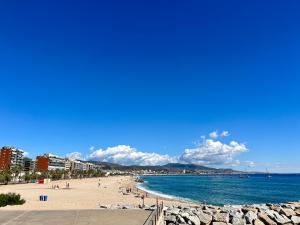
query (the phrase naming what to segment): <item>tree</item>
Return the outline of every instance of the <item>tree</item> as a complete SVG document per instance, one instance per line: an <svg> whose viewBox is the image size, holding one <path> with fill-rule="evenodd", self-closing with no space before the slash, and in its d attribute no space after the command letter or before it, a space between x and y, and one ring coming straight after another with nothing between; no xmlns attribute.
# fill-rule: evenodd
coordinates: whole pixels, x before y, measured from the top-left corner
<svg viewBox="0 0 300 225"><path fill-rule="evenodd" d="M15 166L10 169L10 173L13 174L14 180L18 180L19 183L20 181L20 176L19 176L22 171L22 167L19 165L17 165Z"/></svg>

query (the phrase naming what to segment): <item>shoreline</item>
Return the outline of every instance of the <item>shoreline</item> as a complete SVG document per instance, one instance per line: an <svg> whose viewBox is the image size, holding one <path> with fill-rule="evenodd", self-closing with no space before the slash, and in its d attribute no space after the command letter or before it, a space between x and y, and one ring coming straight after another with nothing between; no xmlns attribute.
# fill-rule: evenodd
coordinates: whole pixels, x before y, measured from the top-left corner
<svg viewBox="0 0 300 225"><path fill-rule="evenodd" d="M13 192L19 194L26 200L25 204L12 206L0 207L0 210L53 210L86 209L116 209L124 207L124 208L139 209L143 202L141 197L144 195L144 203L146 207L150 208L155 206L157 201L163 201L164 205L168 207L178 207L199 208L207 206L216 207L224 207L231 206L236 207L242 205L218 205L195 202L189 199L182 199L176 196L161 194L155 191L150 190L144 187L139 183L135 181L133 176L113 176L109 177L77 179L53 181L47 184L37 184L35 183L6 185L0 186L0 193L4 193ZM44 202L39 201L39 195L48 195L48 201ZM59 185L61 189L51 189L52 185ZM243 204L250 206L265 205L269 203L261 204ZM70 188L64 188L66 182L70 183ZM127 188L132 191L127 192Z"/></svg>
<svg viewBox="0 0 300 225"><path fill-rule="evenodd" d="M145 188L147 187L142 187L142 183L140 183L134 182L136 183L136 187L142 191L149 194L149 195L160 198L163 200L167 200L177 202L175 203L186 204L198 205L200 206L204 204L204 203L199 202L191 200L193 199L182 198L178 196L171 195L160 193L156 191Z"/></svg>

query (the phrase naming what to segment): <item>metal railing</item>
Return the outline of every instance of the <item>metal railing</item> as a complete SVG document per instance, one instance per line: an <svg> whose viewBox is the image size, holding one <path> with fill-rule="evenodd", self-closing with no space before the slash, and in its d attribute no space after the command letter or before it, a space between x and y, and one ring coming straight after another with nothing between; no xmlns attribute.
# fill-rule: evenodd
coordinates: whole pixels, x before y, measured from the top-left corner
<svg viewBox="0 0 300 225"><path fill-rule="evenodd" d="M158 225L159 220L162 212L163 210L163 202L159 203L161 204L157 204L157 206L155 210L153 210L143 225Z"/></svg>

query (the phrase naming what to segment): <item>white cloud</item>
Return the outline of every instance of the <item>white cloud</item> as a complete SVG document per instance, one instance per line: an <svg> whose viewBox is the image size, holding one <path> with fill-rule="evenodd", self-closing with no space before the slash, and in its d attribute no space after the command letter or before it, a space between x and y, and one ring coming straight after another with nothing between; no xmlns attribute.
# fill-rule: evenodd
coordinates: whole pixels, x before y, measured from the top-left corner
<svg viewBox="0 0 300 225"><path fill-rule="evenodd" d="M209 136L214 139L218 137L218 135L217 131L212 131L214 132L209 133Z"/></svg>
<svg viewBox="0 0 300 225"><path fill-rule="evenodd" d="M109 147L106 149L99 149L94 151L89 154L87 158L91 160L97 160L107 162L116 163L124 165L161 165L177 161L176 158L168 156L169 155L163 155L155 153L141 152L136 149L126 145L120 145L113 147Z"/></svg>
<svg viewBox="0 0 300 225"><path fill-rule="evenodd" d="M231 134L227 131L223 131L220 135L222 137L226 137L230 135Z"/></svg>
<svg viewBox="0 0 300 225"><path fill-rule="evenodd" d="M239 154L247 151L247 148L245 144L234 141L228 143L224 143L218 140L213 140L219 136L217 131L213 131L208 135L212 138L208 139L201 135L201 141L194 142L195 148L185 149L183 153L178 156L172 156L160 154L158 153L141 151L127 145L119 145L102 149L96 149L94 146L90 147L88 154L84 156L79 152L74 152L67 155L69 157L75 159L79 159L94 160L115 163L125 165L164 165L164 164L177 162L182 163L191 163L203 165L232 166L237 166L245 163L235 159ZM224 131L219 135L223 137L229 136L229 131ZM254 166L255 164L249 162L249 166Z"/></svg>
<svg viewBox="0 0 300 225"><path fill-rule="evenodd" d="M25 151L23 151L23 155L24 157L28 157L29 155L29 153Z"/></svg>
<svg viewBox="0 0 300 225"><path fill-rule="evenodd" d="M203 165L238 165L239 161L234 158L239 154L247 151L245 144L239 143L235 141L231 141L230 143L226 144L219 141L215 141L211 139L205 139L204 142L195 148L189 149L185 149L183 154L180 157L180 161L188 163L191 163Z"/></svg>
<svg viewBox="0 0 300 225"><path fill-rule="evenodd" d="M66 155L66 157L70 159L74 160L78 159L83 160L84 158L80 152L73 152Z"/></svg>

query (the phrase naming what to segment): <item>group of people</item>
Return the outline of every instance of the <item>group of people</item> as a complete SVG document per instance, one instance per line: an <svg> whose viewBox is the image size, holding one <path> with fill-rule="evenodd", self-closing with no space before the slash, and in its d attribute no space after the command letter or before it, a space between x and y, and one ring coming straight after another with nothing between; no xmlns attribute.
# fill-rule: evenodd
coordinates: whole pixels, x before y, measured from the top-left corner
<svg viewBox="0 0 300 225"><path fill-rule="evenodd" d="M60 189L59 185L53 185L52 183L51 189ZM68 182L67 181L65 187L66 189L70 188L70 183Z"/></svg>
<svg viewBox="0 0 300 225"><path fill-rule="evenodd" d="M132 191L131 187L127 188L129 187L126 188L126 193L131 193Z"/></svg>
<svg viewBox="0 0 300 225"><path fill-rule="evenodd" d="M51 188L54 189L59 189L59 185L54 185L52 184Z"/></svg>

